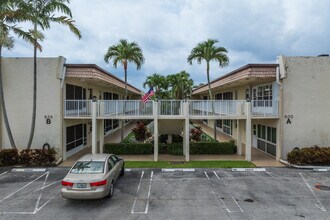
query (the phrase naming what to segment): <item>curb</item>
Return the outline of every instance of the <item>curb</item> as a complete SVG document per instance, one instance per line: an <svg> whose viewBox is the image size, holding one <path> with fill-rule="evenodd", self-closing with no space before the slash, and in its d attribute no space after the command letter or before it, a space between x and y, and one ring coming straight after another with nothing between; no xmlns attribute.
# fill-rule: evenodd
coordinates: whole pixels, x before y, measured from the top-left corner
<svg viewBox="0 0 330 220"><path fill-rule="evenodd" d="M280 159L280 162L289 167L293 167L297 169L307 169L317 171L330 171L330 167L324 166L304 166L291 164L287 161Z"/></svg>

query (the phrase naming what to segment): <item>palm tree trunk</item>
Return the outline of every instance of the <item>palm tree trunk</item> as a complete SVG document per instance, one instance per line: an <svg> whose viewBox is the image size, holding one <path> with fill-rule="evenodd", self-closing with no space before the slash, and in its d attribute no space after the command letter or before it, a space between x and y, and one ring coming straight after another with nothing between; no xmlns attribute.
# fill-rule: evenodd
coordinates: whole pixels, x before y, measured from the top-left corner
<svg viewBox="0 0 330 220"><path fill-rule="evenodd" d="M37 91L37 39L35 39L34 46L34 58L33 63L34 61L33 80L33 104L32 119L30 132L29 141L28 139L27 149L30 149L33 140L35 128L36 114L36 109ZM35 34L37 31L37 26L38 25L34 24L34 28Z"/></svg>
<svg viewBox="0 0 330 220"><path fill-rule="evenodd" d="M2 47L0 44L0 100L2 112L8 136L11 146L13 149L17 149L14 141L12 133L10 127L6 110L4 96L3 88L2 75L2 59L1 54L2 56Z"/></svg>
<svg viewBox="0 0 330 220"><path fill-rule="evenodd" d="M214 116L215 114L215 112L213 99L210 83L210 77L209 72L210 66L208 61L207 64L207 76L208 84L209 96L212 103L212 112ZM217 140L216 122L216 120L214 120L214 127L213 125L214 131L214 139Z"/></svg>
<svg viewBox="0 0 330 220"><path fill-rule="evenodd" d="M127 89L127 64L128 63L124 62L124 69L125 75L124 73L125 81L125 96L124 100L128 100L127 99L128 92ZM122 120L121 123L122 127L121 128L121 143L123 142L124 136L124 125L125 120ZM124 103L124 112L126 112L126 101Z"/></svg>

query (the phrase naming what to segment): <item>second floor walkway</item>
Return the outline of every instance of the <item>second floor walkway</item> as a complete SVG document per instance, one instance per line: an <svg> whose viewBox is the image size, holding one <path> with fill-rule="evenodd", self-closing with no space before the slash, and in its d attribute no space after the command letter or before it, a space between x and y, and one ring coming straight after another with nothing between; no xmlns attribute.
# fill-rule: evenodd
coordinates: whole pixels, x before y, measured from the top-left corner
<svg viewBox="0 0 330 220"><path fill-rule="evenodd" d="M247 100L169 100L149 101L144 103L140 100L99 100L94 102L95 114L98 119L152 119L156 118L163 119L183 119L187 118L192 119L246 119L248 112L252 118L278 118L278 100L253 100L247 105ZM65 100L64 107L64 119L86 118L87 119L92 117L93 111L93 100Z"/></svg>

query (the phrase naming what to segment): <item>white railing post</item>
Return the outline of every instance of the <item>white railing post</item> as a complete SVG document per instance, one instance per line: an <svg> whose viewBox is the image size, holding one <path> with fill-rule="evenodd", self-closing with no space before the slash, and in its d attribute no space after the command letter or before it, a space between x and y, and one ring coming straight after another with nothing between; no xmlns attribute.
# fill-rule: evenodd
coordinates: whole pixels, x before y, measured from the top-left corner
<svg viewBox="0 0 330 220"><path fill-rule="evenodd" d="M92 154L96 154L97 152L97 118L96 120L97 114L97 108L96 103L97 103L95 99L93 99L92 106Z"/></svg>

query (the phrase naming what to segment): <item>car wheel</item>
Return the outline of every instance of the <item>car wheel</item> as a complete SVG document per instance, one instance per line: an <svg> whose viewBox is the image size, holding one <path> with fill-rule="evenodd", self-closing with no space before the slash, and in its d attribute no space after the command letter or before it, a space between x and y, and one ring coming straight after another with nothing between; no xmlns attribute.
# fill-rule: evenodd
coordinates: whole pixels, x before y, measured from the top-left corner
<svg viewBox="0 0 330 220"><path fill-rule="evenodd" d="M124 176L125 171L124 164L123 165L121 169L120 176Z"/></svg>
<svg viewBox="0 0 330 220"><path fill-rule="evenodd" d="M105 197L109 198L112 198L114 193L114 185L112 181L109 188L109 192L107 196Z"/></svg>

